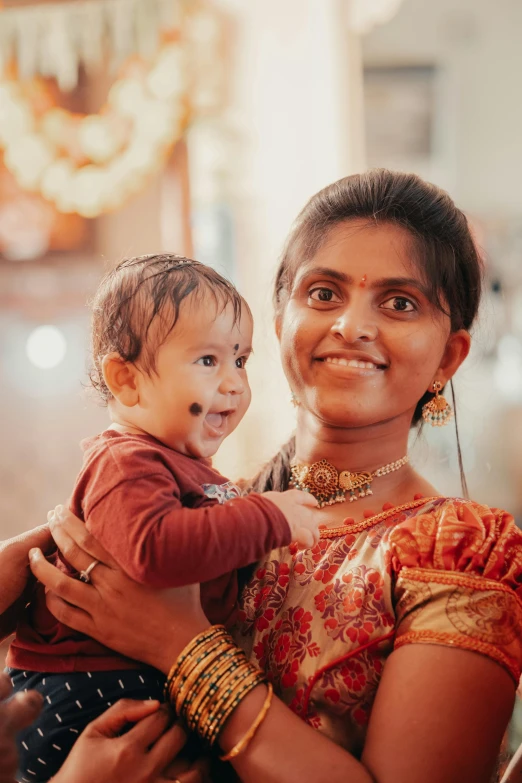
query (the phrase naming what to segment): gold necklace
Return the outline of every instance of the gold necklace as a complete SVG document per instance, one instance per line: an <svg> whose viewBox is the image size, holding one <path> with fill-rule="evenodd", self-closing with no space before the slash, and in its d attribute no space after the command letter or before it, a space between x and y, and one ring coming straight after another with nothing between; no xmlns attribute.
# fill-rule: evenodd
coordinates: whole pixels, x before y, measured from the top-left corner
<svg viewBox="0 0 522 783"><path fill-rule="evenodd" d="M372 494L371 485L374 479L398 470L410 460L407 455L402 458L381 467L372 472L352 472L345 470L340 472L330 463L324 459L309 465L302 464L295 462L291 464L291 474L294 487L299 490L309 492L317 498L319 508L348 500L352 502Z"/></svg>

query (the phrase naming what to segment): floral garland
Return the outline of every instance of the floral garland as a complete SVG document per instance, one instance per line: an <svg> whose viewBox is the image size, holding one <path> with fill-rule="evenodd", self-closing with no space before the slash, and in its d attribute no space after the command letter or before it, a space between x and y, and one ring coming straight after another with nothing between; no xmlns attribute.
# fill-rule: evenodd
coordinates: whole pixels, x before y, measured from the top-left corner
<svg viewBox="0 0 522 783"><path fill-rule="evenodd" d="M98 114L78 115L52 105L39 114L35 102L27 93L27 84L9 78L0 84L0 145L4 151L4 164L24 189L37 191L64 213L73 212L91 218L118 207L131 195L142 188L147 177L160 168L173 144L180 138L190 118L185 51L179 40L172 40L164 45L150 66L138 60L131 60L110 89L106 105Z"/></svg>

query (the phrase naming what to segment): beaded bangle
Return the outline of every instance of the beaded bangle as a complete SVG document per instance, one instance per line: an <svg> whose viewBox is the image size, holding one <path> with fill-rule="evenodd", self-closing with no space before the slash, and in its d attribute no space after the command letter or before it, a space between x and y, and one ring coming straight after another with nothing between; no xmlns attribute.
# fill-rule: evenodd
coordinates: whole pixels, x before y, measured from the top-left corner
<svg viewBox="0 0 522 783"><path fill-rule="evenodd" d="M172 683L185 659L190 655L194 654L198 648L205 646L205 643L210 641L215 638L219 638L223 630L225 630L224 625L217 625L212 627L198 636L190 643L186 647L171 668L168 674L164 689L164 695L165 701L168 701Z"/></svg>
<svg viewBox="0 0 522 783"><path fill-rule="evenodd" d="M259 685L265 682L265 676L260 672L250 675L250 678L233 691L225 705L222 708L221 713L214 717L211 721L207 736L211 745L216 741L224 725L232 713L249 692Z"/></svg>
<svg viewBox="0 0 522 783"><path fill-rule="evenodd" d="M217 651L219 651L219 645L214 642L209 642L209 647L203 648L194 661L194 665L190 672L185 677L181 679L180 684L175 683L179 688L179 694L176 703L176 711L179 713L180 706L184 698L193 691L193 687L198 683L200 676L211 663Z"/></svg>
<svg viewBox="0 0 522 783"><path fill-rule="evenodd" d="M201 634L189 643L178 658L169 672L165 686L165 695L189 730L195 732L210 745L215 744L228 718L247 694L265 680L264 674L258 669L247 661L245 654L234 642L223 626L214 626ZM255 727L250 729L252 736L263 719L258 717L259 721ZM240 748L245 747L252 737L247 737Z"/></svg>
<svg viewBox="0 0 522 783"><path fill-rule="evenodd" d="M232 652L226 651L222 652L219 648L208 655L202 663L194 672L194 674L190 673L186 678L180 680L181 684L178 687L178 679L173 682L171 690L179 687L178 693L175 700L176 710L179 714L182 704L185 703L186 708L192 708L199 692L206 689L207 682L208 678L203 679L204 675L203 671L215 671L215 663L227 663L226 669L231 671L236 667L237 663Z"/></svg>
<svg viewBox="0 0 522 783"><path fill-rule="evenodd" d="M195 696L190 708L195 723L197 724L205 711L206 707L205 700L210 695L219 692L220 683L234 671L239 668L237 664L231 663L226 657L225 661L219 659L209 674L207 680L210 680L210 684L206 687L202 677L200 692Z"/></svg>
<svg viewBox="0 0 522 783"><path fill-rule="evenodd" d="M195 649L190 659L190 668L186 667L180 673L174 672L169 689L175 688L178 690L184 689L189 678L191 682L196 681L198 672L205 669L208 664L221 649L222 645L219 639L213 638L207 640Z"/></svg>
<svg viewBox="0 0 522 783"><path fill-rule="evenodd" d="M271 683L268 683L267 695L260 711L249 730L246 733L232 749L229 753L221 757L221 761L229 761L238 755L247 747L265 718L271 705L273 694L273 687Z"/></svg>

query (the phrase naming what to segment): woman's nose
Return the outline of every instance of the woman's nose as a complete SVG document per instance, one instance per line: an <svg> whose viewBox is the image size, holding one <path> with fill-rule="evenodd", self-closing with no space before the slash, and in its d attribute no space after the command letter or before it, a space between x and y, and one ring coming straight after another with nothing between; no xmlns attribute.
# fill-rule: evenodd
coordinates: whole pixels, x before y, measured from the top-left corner
<svg viewBox="0 0 522 783"><path fill-rule="evenodd" d="M341 338L347 343L353 343L359 340L370 342L376 339L378 331L374 313L362 302L350 302L336 320L332 327L332 332L337 336Z"/></svg>

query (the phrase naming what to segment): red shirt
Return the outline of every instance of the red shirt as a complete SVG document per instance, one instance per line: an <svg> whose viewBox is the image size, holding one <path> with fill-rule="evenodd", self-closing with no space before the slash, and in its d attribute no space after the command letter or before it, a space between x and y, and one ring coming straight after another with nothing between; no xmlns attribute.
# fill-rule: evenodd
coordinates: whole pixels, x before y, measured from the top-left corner
<svg viewBox="0 0 522 783"><path fill-rule="evenodd" d="M237 600L237 569L259 560L273 549L290 543L290 529L284 516L273 503L259 495L237 496L238 489L212 469L208 461L191 458L174 451L147 435L122 434L110 430L83 442L84 464L76 483L70 505L72 512L84 520L87 526L130 577L157 589L200 583L203 608L211 623L230 622ZM7 657L7 666L44 672L107 670L140 666L57 621L46 608L44 586L36 582ZM71 573L70 567L56 554L53 560L58 567ZM214 498L233 497L222 505Z"/></svg>

